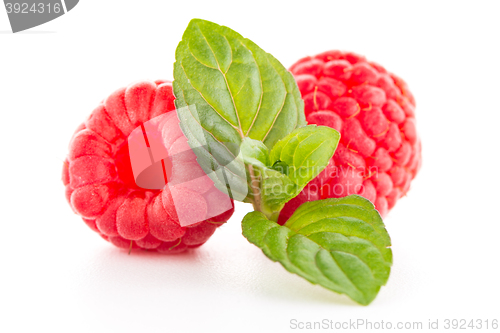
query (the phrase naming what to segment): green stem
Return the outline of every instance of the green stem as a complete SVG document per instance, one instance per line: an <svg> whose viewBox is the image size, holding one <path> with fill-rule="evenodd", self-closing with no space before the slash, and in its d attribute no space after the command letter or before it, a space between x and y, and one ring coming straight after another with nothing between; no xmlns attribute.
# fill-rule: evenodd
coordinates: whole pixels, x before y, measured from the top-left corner
<svg viewBox="0 0 500 333"><path fill-rule="evenodd" d="M260 187L260 181L259 177L256 176L255 173L254 169L252 165L248 165L249 175L250 173L251 182L250 186L252 190L253 196L253 204L254 210L259 211L260 211L261 202Z"/></svg>

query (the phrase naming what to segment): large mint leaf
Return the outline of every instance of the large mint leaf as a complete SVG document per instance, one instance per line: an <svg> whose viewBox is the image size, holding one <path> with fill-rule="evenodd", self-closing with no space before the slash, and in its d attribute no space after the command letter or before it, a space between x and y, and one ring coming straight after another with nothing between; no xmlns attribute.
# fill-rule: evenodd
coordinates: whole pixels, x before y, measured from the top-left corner
<svg viewBox="0 0 500 333"><path fill-rule="evenodd" d="M176 108L186 110L180 116L182 129L188 138L192 147L205 146L205 155L197 148L198 161L205 171L217 171L211 175L219 189L225 185L222 180L224 175L232 175L236 188L241 188L249 181L244 179L239 166L237 171L225 169L228 161L237 157L242 139L246 137L262 141L269 148L292 131L305 125L303 102L293 76L273 57L261 49L254 43L228 28L208 21L194 19L189 24L176 50L176 61L174 65L174 80L173 84Z"/></svg>
<svg viewBox="0 0 500 333"><path fill-rule="evenodd" d="M378 213L371 202L357 195L336 199L329 199L305 203L301 205L283 227L270 221L260 212L252 212L246 215L242 223L243 235L252 243L258 246L271 260L280 262L288 271L298 274L314 284L318 284L333 291L345 294L360 304L367 305L375 298L381 286L387 282L392 264L392 255L390 238Z"/></svg>
<svg viewBox="0 0 500 333"><path fill-rule="evenodd" d="M327 165L334 153L340 139L340 133L330 127L310 125L295 130L277 143L270 152L270 164L277 170L284 171L293 182L302 188L322 171Z"/></svg>

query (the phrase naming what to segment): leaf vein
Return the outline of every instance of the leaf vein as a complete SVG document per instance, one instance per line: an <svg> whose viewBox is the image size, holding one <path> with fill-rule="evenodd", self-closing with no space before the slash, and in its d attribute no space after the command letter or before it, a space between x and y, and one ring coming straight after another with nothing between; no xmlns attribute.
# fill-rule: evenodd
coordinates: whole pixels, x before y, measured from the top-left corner
<svg viewBox="0 0 500 333"><path fill-rule="evenodd" d="M202 93L191 84L189 83L190 85L201 97L219 116L232 127L236 130L238 131L238 128L232 124L216 110L216 108L208 102ZM183 66L182 62L181 61L180 65L186 76L187 78L187 74ZM184 95L184 91L185 90L181 89L183 92L183 97L186 102L186 99Z"/></svg>
<svg viewBox="0 0 500 333"><path fill-rule="evenodd" d="M304 162L316 151L322 146L327 143L330 143L330 141L324 141L314 149L309 152L303 160L302 163L295 169L298 169L302 167ZM294 152L294 156L295 158L295 154ZM298 145L297 146L298 148Z"/></svg>
<svg viewBox="0 0 500 333"><path fill-rule="evenodd" d="M220 64L216 56L214 51L211 46L206 37L200 29L200 32L211 51L217 64L219 72L221 73L223 77L228 91L232 101L236 116L238 120L238 127L236 128L238 132L242 138L244 137L241 130L241 123L236 105L234 99L234 98L230 90L226 75L221 69ZM227 39L225 35L219 34L225 39L228 44L230 49L231 49L231 45ZM229 71L230 68L233 61L232 58L232 50L231 53L231 59L230 64L227 71Z"/></svg>
<svg viewBox="0 0 500 333"><path fill-rule="evenodd" d="M267 132L263 138L262 137L262 141L266 141L265 140L271 131L274 127L274 125L277 119L281 113L283 109L285 104L286 104L286 100L289 93L286 89L286 84L282 77L281 76L272 63L268 60L269 63L277 73L282 83L285 88L286 93L283 99L283 102L280 108L280 109L273 120L273 121ZM297 123L295 123L294 128L297 126Z"/></svg>
<svg viewBox="0 0 500 333"><path fill-rule="evenodd" d="M261 89L259 104L257 111L248 130L247 131L247 136L251 131L251 130L259 115L261 109L264 92L263 85L262 81L263 82L261 73L259 65L258 66L257 62L253 56L252 58L256 65L257 69L259 73L259 81ZM260 140L263 141L264 141L264 139Z"/></svg>
<svg viewBox="0 0 500 333"><path fill-rule="evenodd" d="M349 254L354 256L359 259L359 261L365 265L370 273L374 281L376 281L375 277L372 270L369 265L364 262L357 254L344 251L338 250L334 250L332 251L326 251L332 253L332 252L339 253ZM340 268L340 263L339 266ZM354 285L354 282L353 283Z"/></svg>
<svg viewBox="0 0 500 333"><path fill-rule="evenodd" d="M335 258L332 253L333 252L327 251L330 255L330 256L335 262L341 271L347 279L354 287L357 291L359 291L362 295L366 297L366 296L359 288L351 279L346 273L344 270Z"/></svg>

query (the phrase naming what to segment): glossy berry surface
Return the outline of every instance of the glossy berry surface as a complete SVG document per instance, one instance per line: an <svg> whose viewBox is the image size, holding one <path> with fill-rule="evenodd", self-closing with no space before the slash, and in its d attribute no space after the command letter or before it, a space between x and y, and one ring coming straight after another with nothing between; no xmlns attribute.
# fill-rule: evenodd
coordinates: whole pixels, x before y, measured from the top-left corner
<svg viewBox="0 0 500 333"><path fill-rule="evenodd" d="M171 83L167 81L143 81L118 89L97 106L86 121L78 127L70 142L69 153L63 167L62 179L66 189L66 197L71 207L91 229L116 246L127 249L141 249L163 253L178 253L200 246L208 240L218 226L226 222L232 215L234 208L220 215L203 220L210 210L209 203L222 195L212 184L207 184L203 171L196 162L196 157L187 144L187 140L180 130L174 104L174 97ZM178 205L187 210L192 216L203 221L183 228L180 224L172 200L172 195L167 185L161 190L149 190L136 186L131 164L127 139L133 130L149 120L170 112L172 115L166 123L169 127L163 141L171 159L172 174L168 182L173 182L172 188L176 195Z"/></svg>
<svg viewBox="0 0 500 333"><path fill-rule="evenodd" d="M304 101L307 123L332 127L341 133L341 139L333 158L323 172L306 187L299 196L286 204L280 215L279 223L283 224L303 202L327 198L358 194L372 201L381 215L385 216L401 197L406 194L421 165L421 143L416 131L415 112L415 99L404 81L376 63L369 61L364 57L353 53L337 51L328 51L312 57L305 57L296 62L290 69L296 80Z"/></svg>

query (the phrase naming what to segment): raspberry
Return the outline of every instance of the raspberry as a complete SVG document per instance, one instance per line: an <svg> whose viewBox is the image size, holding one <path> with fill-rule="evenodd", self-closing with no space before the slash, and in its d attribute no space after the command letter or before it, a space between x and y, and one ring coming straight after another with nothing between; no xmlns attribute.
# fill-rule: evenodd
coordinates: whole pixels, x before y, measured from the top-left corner
<svg viewBox="0 0 500 333"><path fill-rule="evenodd" d="M64 164L62 178L66 197L73 211L80 216L89 227L115 246L126 249L141 249L170 254L179 253L199 246L206 242L216 229L230 218L234 210L234 204L227 196L215 188L209 177L203 172L179 127L179 122L175 113L174 98L171 83L166 81L143 81L115 91L95 109L85 123L79 126L71 141L68 156ZM165 116L161 136L168 153L171 171L167 178L169 184L162 189L145 189L136 185L129 153L128 137L133 130L154 118L171 112L171 116ZM180 223L180 218L201 222L183 227ZM223 210L220 203L225 199L226 203ZM187 216L178 216L179 212ZM173 199L171 192L175 194Z"/></svg>
<svg viewBox="0 0 500 333"><path fill-rule="evenodd" d="M373 202L383 217L409 189L411 180L416 176L421 164L421 144L416 132L414 111L415 107L415 100L404 81L378 65L357 54L338 51L328 51L315 56L302 58L289 69L294 75L304 100L306 116L308 123L332 127L341 132L341 140L329 165L295 198L286 204L280 215L279 224L285 223L299 205L306 201L317 200L318 192L321 198L340 197L352 194L359 194Z"/></svg>

